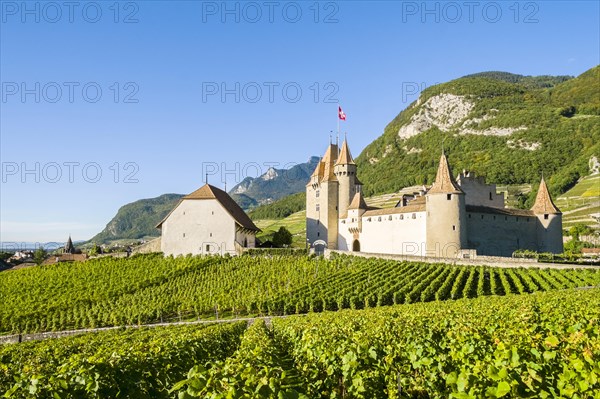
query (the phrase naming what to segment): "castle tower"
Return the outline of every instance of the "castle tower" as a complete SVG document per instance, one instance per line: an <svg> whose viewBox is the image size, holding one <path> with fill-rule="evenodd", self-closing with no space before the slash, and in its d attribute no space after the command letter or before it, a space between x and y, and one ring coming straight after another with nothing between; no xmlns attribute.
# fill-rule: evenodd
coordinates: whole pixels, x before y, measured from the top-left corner
<svg viewBox="0 0 600 399"><path fill-rule="evenodd" d="M542 252L563 253L562 227L562 213L553 202L548 190L547 186L543 177L542 177L534 205L531 210L537 217L537 225L536 227L538 252Z"/></svg>
<svg viewBox="0 0 600 399"><path fill-rule="evenodd" d="M354 252L360 252L361 249L360 244L360 234L362 231L362 217L368 208L360 190L355 195L347 210L348 214L346 219L347 221L346 225L350 233L352 233L352 244L348 247Z"/></svg>
<svg viewBox="0 0 600 399"><path fill-rule="evenodd" d="M358 190L360 190L360 186L357 183L356 177L357 167L353 159L348 146L347 140L344 139L339 156L335 164L334 173L339 183L339 200L338 209L341 216L346 215L349 205Z"/></svg>
<svg viewBox="0 0 600 399"><path fill-rule="evenodd" d="M312 246L314 242L322 240L326 242L329 249L337 249L339 211L338 210L338 196L339 184L336 176L334 172L335 164L338 157L338 146L330 143L326 152L313 173L306 187L306 222L307 240L308 244Z"/></svg>
<svg viewBox="0 0 600 399"><path fill-rule="evenodd" d="M75 252L75 250L70 234L68 240L66 243L63 250L63 253L68 254L74 254Z"/></svg>
<svg viewBox="0 0 600 399"><path fill-rule="evenodd" d="M465 195L453 178L446 156L442 153L440 160L435 182L426 196L426 251L428 256L445 257L456 257L461 249L465 248L467 243L467 231L466 218Z"/></svg>

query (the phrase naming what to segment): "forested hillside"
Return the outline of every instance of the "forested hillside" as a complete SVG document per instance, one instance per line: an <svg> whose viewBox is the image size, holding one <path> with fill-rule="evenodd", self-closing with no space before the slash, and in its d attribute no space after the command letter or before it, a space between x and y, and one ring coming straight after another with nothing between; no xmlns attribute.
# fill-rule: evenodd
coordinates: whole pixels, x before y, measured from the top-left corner
<svg viewBox="0 0 600 399"><path fill-rule="evenodd" d="M401 187L419 184L430 184L434 179L438 159L443 145L455 173L465 168L486 176L488 181L500 184L538 183L543 172L554 195L564 192L574 185L580 177L587 175L589 158L600 155L600 67L596 67L573 79L562 77L526 77L498 72L477 74L427 88L418 99L387 125L382 136L366 147L357 159L359 177L365 184L365 195L397 191Z"/></svg>

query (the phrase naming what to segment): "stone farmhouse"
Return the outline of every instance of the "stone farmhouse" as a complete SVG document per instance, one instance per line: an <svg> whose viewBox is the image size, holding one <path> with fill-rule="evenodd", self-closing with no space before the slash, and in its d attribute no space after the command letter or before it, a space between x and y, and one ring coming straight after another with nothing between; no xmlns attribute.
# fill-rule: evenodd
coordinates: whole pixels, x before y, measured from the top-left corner
<svg viewBox="0 0 600 399"><path fill-rule="evenodd" d="M175 207L156 227L161 229L161 237L160 242L161 250L166 256L210 254L223 254L228 253L234 255L242 252L244 248L254 248L256 244L256 233L260 230L234 200L225 191L208 184L206 184L197 190L183 197Z"/></svg>

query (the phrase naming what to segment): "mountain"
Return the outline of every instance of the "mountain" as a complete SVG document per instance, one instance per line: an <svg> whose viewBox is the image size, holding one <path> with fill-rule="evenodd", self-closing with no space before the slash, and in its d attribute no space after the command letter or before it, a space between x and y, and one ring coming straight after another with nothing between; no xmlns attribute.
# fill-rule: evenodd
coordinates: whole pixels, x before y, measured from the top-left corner
<svg viewBox="0 0 600 399"><path fill-rule="evenodd" d="M577 183L578 179L589 174L589 159L600 156L600 65L575 78L564 77L528 77L502 72L486 72L468 76L427 88L418 98L387 125L382 135L364 149L357 159L359 179L365 183L365 196L393 192L405 186L430 184L434 179L440 152L444 148L455 171L468 169L486 177L488 181L500 184L520 184L529 183L537 186L542 173L548 178L551 191L555 195L565 192Z"/></svg>
<svg viewBox="0 0 600 399"><path fill-rule="evenodd" d="M298 164L288 169L278 169L271 167L265 173L258 177L247 177L241 182L232 188L229 193L243 209L247 209L255 207L259 205L267 204L292 194L303 192L308 181L319 161L319 157L313 156L305 163Z"/></svg>
<svg viewBox="0 0 600 399"><path fill-rule="evenodd" d="M149 236L156 236L160 235L159 231L155 227L175 206L183 196L182 194L164 194L155 198L139 200L125 205L120 208L117 213L101 232L92 238L90 241L98 243L105 243L113 240L124 239L139 239Z"/></svg>

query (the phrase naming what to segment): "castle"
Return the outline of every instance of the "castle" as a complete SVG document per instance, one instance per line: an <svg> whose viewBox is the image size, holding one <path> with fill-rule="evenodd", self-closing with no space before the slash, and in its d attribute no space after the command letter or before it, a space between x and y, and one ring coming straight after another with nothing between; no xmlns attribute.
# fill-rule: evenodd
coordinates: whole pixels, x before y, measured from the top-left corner
<svg viewBox="0 0 600 399"><path fill-rule="evenodd" d="M431 187L425 187L414 195L403 197L395 207L379 209L367 205L362 194L362 184L357 177L357 167L351 155L346 139L339 150L338 144L330 144L306 186L306 219L307 243L318 250L323 248L374 253L454 258L459 257L474 257L478 255L497 256L511 256L516 249L524 249L543 252L561 253L563 249L562 232L562 214L552 201L545 182L542 177L534 206L529 210L505 208L504 193L497 194L495 184L486 184L483 178L465 171L454 179L446 156L442 152L435 181Z"/></svg>

